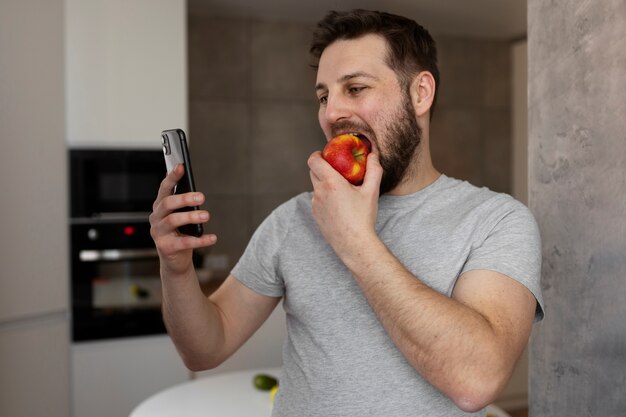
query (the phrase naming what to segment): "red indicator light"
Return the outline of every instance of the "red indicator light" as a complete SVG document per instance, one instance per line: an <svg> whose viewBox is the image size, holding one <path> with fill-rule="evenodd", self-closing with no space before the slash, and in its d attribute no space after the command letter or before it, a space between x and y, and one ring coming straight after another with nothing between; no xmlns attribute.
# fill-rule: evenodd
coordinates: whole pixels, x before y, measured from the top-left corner
<svg viewBox="0 0 626 417"><path fill-rule="evenodd" d="M130 236L134 235L136 230L135 229L133 226L126 226L123 231L124 235L129 236Z"/></svg>

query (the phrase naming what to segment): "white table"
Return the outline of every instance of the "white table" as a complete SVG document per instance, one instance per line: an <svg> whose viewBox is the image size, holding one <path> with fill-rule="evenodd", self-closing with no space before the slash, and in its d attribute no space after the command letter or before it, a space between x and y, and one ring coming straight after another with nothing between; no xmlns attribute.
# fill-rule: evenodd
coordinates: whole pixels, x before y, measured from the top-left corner
<svg viewBox="0 0 626 417"><path fill-rule="evenodd" d="M256 374L263 373L280 378L280 368L266 368L211 375L180 384L155 394L144 401L131 413L129 417L271 417L272 402L268 391L260 391L253 386L253 379ZM486 408L488 413L497 417L510 417L507 413L495 406L490 405Z"/></svg>
<svg viewBox="0 0 626 417"><path fill-rule="evenodd" d="M269 392L256 389L253 384L253 379L256 374L263 373L278 377L280 376L280 368L268 368L225 373L203 377L180 384L162 391L150 397L137 406L130 415L130 417L255 417L271 417L272 403Z"/></svg>

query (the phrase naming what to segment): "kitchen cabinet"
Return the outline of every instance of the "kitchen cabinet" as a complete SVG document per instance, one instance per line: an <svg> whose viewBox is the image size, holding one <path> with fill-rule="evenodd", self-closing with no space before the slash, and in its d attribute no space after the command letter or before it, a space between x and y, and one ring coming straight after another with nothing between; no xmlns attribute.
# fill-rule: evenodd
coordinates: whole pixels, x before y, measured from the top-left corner
<svg viewBox="0 0 626 417"><path fill-rule="evenodd" d="M0 2L0 125L2 129L2 147L0 155L0 189L2 193L1 229L3 241L0 262L2 266L0 298L0 324L12 320L38 316L67 309L68 272L66 219L67 205L64 134L63 47L63 24L62 1L12 0Z"/></svg>
<svg viewBox="0 0 626 417"><path fill-rule="evenodd" d="M2 250L0 254L0 385L0 416L21 417L41 416L54 417L68 417L70 405L69 356L67 214L64 89L63 34L63 0L2 0L0 4L0 125L2 129L0 168Z"/></svg>
<svg viewBox="0 0 626 417"><path fill-rule="evenodd" d="M72 416L77 417L127 417L134 408L146 398L164 389L189 379L190 373L185 367L169 337L165 335L80 343L72 345L72 373L73 393Z"/></svg>
<svg viewBox="0 0 626 417"><path fill-rule="evenodd" d="M69 416L69 348L69 327L66 313L53 314L0 326L0 389L0 416L21 417L40 416L61 417Z"/></svg>
<svg viewBox="0 0 626 417"><path fill-rule="evenodd" d="M67 102L67 139L70 146L129 147L160 147L160 131L171 128L187 128L187 118L186 0L66 0L66 80Z"/></svg>

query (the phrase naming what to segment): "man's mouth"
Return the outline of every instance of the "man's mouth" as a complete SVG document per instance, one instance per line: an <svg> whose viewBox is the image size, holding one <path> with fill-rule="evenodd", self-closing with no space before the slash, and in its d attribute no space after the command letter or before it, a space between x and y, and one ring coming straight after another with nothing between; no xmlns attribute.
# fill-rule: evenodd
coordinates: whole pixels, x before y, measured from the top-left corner
<svg viewBox="0 0 626 417"><path fill-rule="evenodd" d="M367 147L368 148L368 152L371 152L372 150L372 145L368 137L360 133L356 132L348 132L348 134L358 137Z"/></svg>
<svg viewBox="0 0 626 417"><path fill-rule="evenodd" d="M357 137L362 140L365 145L367 146L369 151L371 152L375 141L375 135L370 131L368 127L362 124L343 120L337 122L330 126L331 128L331 133L334 137L338 136L342 134L349 134Z"/></svg>

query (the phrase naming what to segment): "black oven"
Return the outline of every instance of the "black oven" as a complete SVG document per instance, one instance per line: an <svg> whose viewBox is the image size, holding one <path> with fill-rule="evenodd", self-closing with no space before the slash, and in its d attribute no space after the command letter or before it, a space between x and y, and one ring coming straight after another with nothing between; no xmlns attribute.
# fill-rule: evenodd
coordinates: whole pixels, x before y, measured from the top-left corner
<svg viewBox="0 0 626 417"><path fill-rule="evenodd" d="M74 341L94 340L163 333L165 329L161 314L161 290L158 258L154 244L150 236L148 217L160 183L166 171L161 150L115 150L71 149L70 154L70 209L72 336Z"/></svg>
<svg viewBox="0 0 626 417"><path fill-rule="evenodd" d="M70 207L72 219L82 218L91 219L117 217L134 217L149 213L160 183L164 177L166 168L161 150L147 150L71 149L70 154L70 182L71 196Z"/></svg>

